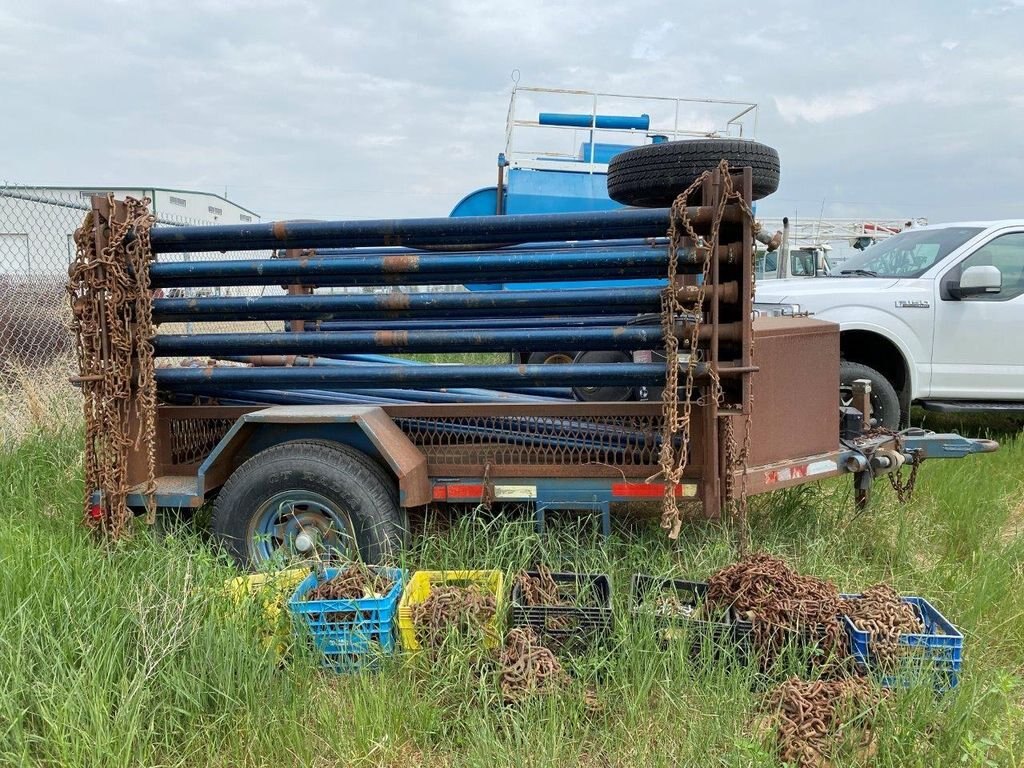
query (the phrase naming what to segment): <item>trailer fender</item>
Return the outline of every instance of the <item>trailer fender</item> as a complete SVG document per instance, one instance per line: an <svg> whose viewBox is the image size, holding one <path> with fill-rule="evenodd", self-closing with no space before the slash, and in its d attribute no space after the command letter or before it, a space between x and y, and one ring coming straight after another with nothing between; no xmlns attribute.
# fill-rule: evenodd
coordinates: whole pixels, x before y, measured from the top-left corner
<svg viewBox="0 0 1024 768"><path fill-rule="evenodd" d="M297 440L326 440L349 445L365 453L389 469L397 480L401 507L414 507L430 503L431 489L424 455L381 408L372 406L318 406L274 406L249 413L239 418L198 469L200 486L207 493L219 488L237 467L250 457L272 446Z"/></svg>

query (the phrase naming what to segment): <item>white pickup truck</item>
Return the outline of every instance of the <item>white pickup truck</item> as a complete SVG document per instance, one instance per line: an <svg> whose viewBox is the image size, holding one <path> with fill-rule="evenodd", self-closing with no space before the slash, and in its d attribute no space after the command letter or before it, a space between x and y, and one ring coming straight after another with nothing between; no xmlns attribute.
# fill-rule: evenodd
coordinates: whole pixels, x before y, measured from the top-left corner
<svg viewBox="0 0 1024 768"><path fill-rule="evenodd" d="M906 422L911 402L932 410L964 412L1015 411L1024 414L1024 221L1018 220L942 224L910 229L877 244L845 262L839 272L812 279L769 280L757 285L755 310L770 315L810 312L817 318L839 323L841 331L841 400L849 399L852 380L866 378L872 380L872 408L879 425L894 428Z"/></svg>

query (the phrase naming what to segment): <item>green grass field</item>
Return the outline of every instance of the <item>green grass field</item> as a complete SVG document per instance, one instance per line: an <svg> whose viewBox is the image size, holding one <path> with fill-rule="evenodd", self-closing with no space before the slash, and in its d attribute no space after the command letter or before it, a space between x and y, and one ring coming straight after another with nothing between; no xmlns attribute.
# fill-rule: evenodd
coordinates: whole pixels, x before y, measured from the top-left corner
<svg viewBox="0 0 1024 768"><path fill-rule="evenodd" d="M0 457L0 580L0 764L34 766L494 766L775 766L771 739L755 726L763 688L747 669L688 658L684 648L659 651L648 633L632 631L625 618L629 577L635 572L702 578L734 558L731 532L724 525L691 522L675 545L651 521L619 519L611 541L602 543L593 520L565 521L547 536L535 536L529 516L434 519L408 555L409 568L497 567L510 573L541 560L554 567L611 572L619 618L613 645L570 663L576 681L555 696L512 708L502 707L493 678L474 675L458 654L436 663L390 659L378 673L340 677L320 670L313 655L299 646L283 667L261 639L258 614L229 611L218 587L236 572L211 551L200 526L185 526L161 539L141 530L132 540L107 548L94 544L80 525L81 435L72 428L59 433L35 435ZM925 686L898 693L883 703L873 722L877 750L870 756L839 758L834 765L1011 766L1024 763L1024 472L1024 441L1012 431L993 435L1004 443L999 454L924 465L913 503L899 507L886 487L869 513L854 516L847 482L823 484L758 498L752 503L751 538L754 547L783 555L804 572L828 578L849 591L886 579L903 592L927 596L966 633L965 670L958 690L937 700ZM597 691L598 709L583 704L587 688Z"/></svg>

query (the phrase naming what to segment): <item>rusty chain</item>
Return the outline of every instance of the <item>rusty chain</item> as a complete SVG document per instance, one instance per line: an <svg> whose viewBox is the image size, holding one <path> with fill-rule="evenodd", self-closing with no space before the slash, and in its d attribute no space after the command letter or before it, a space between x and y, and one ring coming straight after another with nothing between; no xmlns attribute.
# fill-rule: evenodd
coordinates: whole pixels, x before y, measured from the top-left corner
<svg viewBox="0 0 1024 768"><path fill-rule="evenodd" d="M922 462L921 451L914 451L911 462L911 469L905 482L903 478L903 466L901 465L894 471L887 474L891 486L897 497L898 502L902 504L909 503L915 491L919 468ZM904 455L904 447L903 434L885 427L875 426L865 434L868 438L882 435L892 437L894 442L895 450L898 454Z"/></svg>
<svg viewBox="0 0 1024 768"><path fill-rule="evenodd" d="M508 632L500 656L499 684L503 699L506 704L517 703L530 696L551 693L565 686L569 681L569 677L554 653L542 644L533 629L526 627L515 627Z"/></svg>
<svg viewBox="0 0 1024 768"><path fill-rule="evenodd" d="M755 553L714 573L708 580L708 599L713 605L732 609L739 618L752 622L752 639L764 667L769 668L787 646L794 643L803 643L815 650L810 663L821 670L834 671L845 663L847 655L846 634L841 621L843 602L835 585L817 578L798 574L786 562L767 553Z"/></svg>
<svg viewBox="0 0 1024 768"><path fill-rule="evenodd" d="M792 677L770 691L765 698L765 708L770 722L775 726L779 757L784 763L801 768L825 768L842 745L849 745L862 756L868 756L873 748L873 735L864 718L858 717L865 709L874 709L882 695L863 678L853 677L830 680L806 681L796 677Z"/></svg>
<svg viewBox="0 0 1024 768"><path fill-rule="evenodd" d="M659 457L660 476L666 481L661 526L672 540L677 539L681 528L681 517L674 491L682 480L689 460L690 441L695 371L698 361L699 337L712 258L717 257L721 221L727 204L736 201L753 224L752 211L740 192L734 188L727 160L722 160L717 168L722 182L722 192L714 204L711 227L707 238L700 237L695 230L687 212L688 199L712 176L712 171L705 171L684 191L678 195L672 205L670 218L667 279L668 283L661 295L661 316L665 356L665 385L662 398L663 431ZM676 327L677 317L688 312L679 297L677 284L679 250L684 248L686 237L692 242L695 251L703 254L700 279L693 300L690 323L684 343L688 353L681 409L679 387L679 338ZM721 402L722 390L717 369L710 369L709 374L710 383L703 402ZM749 451L750 415L745 422L744 448L741 452L732 451L732 462L745 464ZM746 503L746 480L744 472L739 504L745 517Z"/></svg>
<svg viewBox="0 0 1024 768"><path fill-rule="evenodd" d="M83 401L85 428L85 522L96 532L115 539L125 534L133 513L127 506L129 449L145 448L146 474L147 518L151 523L155 512L151 499L155 489L155 435L156 397L153 350L152 297L149 281L149 265L153 258L149 236L154 219L148 209L149 199L126 198L122 217L111 193L107 198L110 214L109 220L101 220L96 210L90 212L75 233L76 256L69 268L68 292L72 310L72 323ZM100 491L98 514L92 512L92 492ZM98 252L97 240L106 244Z"/></svg>
<svg viewBox="0 0 1024 768"><path fill-rule="evenodd" d="M463 586L449 585L437 585L423 602L411 606L412 621L416 627L418 639L423 645L436 648L442 645L452 632L465 636L483 632L487 624L491 622L496 613L496 600L494 595L486 592L476 585Z"/></svg>
<svg viewBox="0 0 1024 768"><path fill-rule="evenodd" d="M546 605L558 605L562 599L557 584L552 575L550 569L540 563L537 567L537 576L532 576L525 571L518 573L515 578L515 582L520 588L525 604L533 606Z"/></svg>
<svg viewBox="0 0 1024 768"><path fill-rule="evenodd" d="M351 600L382 597L390 591L394 584L393 580L383 573L374 573L367 566L360 562L355 562L348 565L333 577L320 583L306 595L306 600Z"/></svg>
<svg viewBox="0 0 1024 768"><path fill-rule="evenodd" d="M882 670L890 670L896 667L906 646L901 646L899 640L902 633L917 634L924 632L923 623L912 606L902 600L898 592L887 584L881 583L865 589L859 598L845 601L844 610L858 629L870 632L870 644L872 659Z"/></svg>

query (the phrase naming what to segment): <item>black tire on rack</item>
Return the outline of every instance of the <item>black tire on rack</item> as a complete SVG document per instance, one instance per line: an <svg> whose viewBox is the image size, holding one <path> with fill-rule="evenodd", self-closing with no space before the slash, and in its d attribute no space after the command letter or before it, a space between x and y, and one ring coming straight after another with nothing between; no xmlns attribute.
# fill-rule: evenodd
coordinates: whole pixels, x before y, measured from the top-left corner
<svg viewBox="0 0 1024 768"><path fill-rule="evenodd" d="M592 386L577 386L572 388L574 396L577 400L588 402L622 402L634 399L634 388L629 386L603 385L597 384ZM582 351L577 354L573 362L579 364L631 363L632 359L630 354L620 351Z"/></svg>
<svg viewBox="0 0 1024 768"><path fill-rule="evenodd" d="M374 563L394 561L398 557L406 535L405 518L397 504L394 491L383 482L383 470L370 467L366 460L354 458L350 449L329 442L311 440L289 442L271 447L253 456L232 473L218 496L212 523L213 533L227 552L242 566L251 568L279 556L287 558L303 554L297 551L296 534L306 532L312 536L321 556L328 555Z"/></svg>
<svg viewBox="0 0 1024 768"><path fill-rule="evenodd" d="M723 158L733 167L740 168L750 166L753 172L753 199L757 200L773 193L779 187L780 165L778 152L773 148L757 142L737 139L696 139L645 145L626 151L613 157L609 165L607 179L608 194L614 200L625 205L641 207L667 207L703 172L714 169ZM696 204L697 200L691 199L689 204Z"/></svg>
<svg viewBox="0 0 1024 768"><path fill-rule="evenodd" d="M546 365L551 364L572 364L577 354L576 352L568 351L548 351L544 352L534 352L529 354L526 361L527 364L542 364Z"/></svg>

